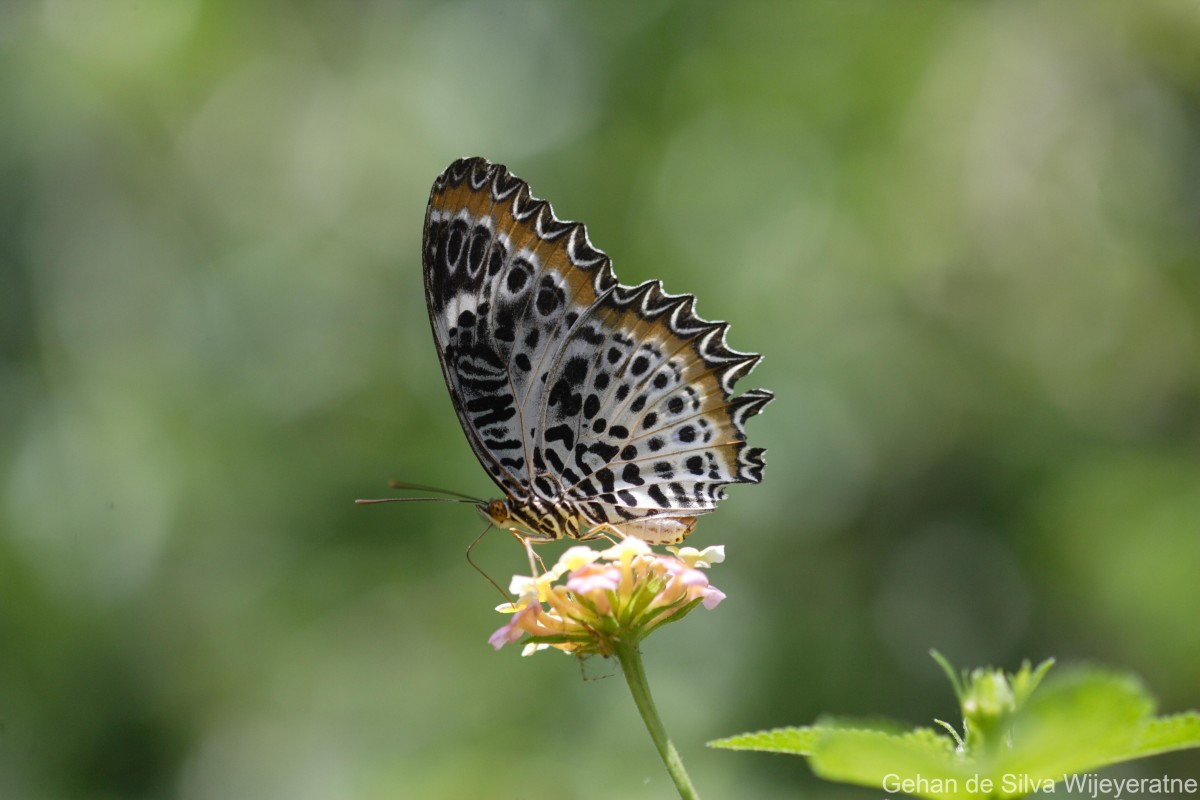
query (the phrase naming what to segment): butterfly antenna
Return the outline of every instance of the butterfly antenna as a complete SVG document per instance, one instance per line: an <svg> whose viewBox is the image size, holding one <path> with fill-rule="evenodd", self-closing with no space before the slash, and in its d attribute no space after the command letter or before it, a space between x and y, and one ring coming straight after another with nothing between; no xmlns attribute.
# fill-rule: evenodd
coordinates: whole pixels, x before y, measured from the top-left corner
<svg viewBox="0 0 1200 800"><path fill-rule="evenodd" d="M494 526L490 523L470 544L466 550L466 558L473 568L478 572L499 592L506 602L512 603L513 599L498 583L472 559L471 552L474 548L482 539Z"/></svg>
<svg viewBox="0 0 1200 800"><path fill-rule="evenodd" d="M431 492L453 496L479 504L486 504L485 500L462 493L438 487L414 483L391 480L388 483L389 488L400 490L418 491Z"/></svg>
<svg viewBox="0 0 1200 800"><path fill-rule="evenodd" d="M378 498L358 499L354 500L356 504L373 504L399 502L424 502L428 501L458 503L470 503L474 505L479 505L478 501L465 499L442 497L406 497L402 498Z"/></svg>
<svg viewBox="0 0 1200 800"><path fill-rule="evenodd" d="M423 491L451 495L451 497L414 497L371 499L357 499L355 504L371 504L397 502L415 502L432 501L470 503L480 507L486 505L486 501L461 493L436 487L392 480L388 484L390 488L401 490Z"/></svg>

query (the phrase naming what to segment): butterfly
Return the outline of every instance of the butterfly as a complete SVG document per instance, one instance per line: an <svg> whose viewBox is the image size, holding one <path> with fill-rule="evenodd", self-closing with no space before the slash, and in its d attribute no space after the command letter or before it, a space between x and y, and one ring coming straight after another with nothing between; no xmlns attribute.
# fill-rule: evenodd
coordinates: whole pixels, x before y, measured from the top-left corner
<svg viewBox="0 0 1200 800"><path fill-rule="evenodd" d="M725 344L726 322L709 322L695 315L693 295L668 295L656 279L631 287L616 280L609 257L590 243L584 224L557 219L549 203L533 196L528 185L503 166L477 157L456 160L436 179L430 195L423 231L423 278L433 338L449 394L472 450L505 497L477 504L485 519L530 541L591 538L610 532L659 544L679 543L691 532L699 516L714 510L728 484L760 482L764 449L747 447L743 425L772 399L772 393L758 388L734 397L734 384L757 364L761 355L734 351Z"/></svg>

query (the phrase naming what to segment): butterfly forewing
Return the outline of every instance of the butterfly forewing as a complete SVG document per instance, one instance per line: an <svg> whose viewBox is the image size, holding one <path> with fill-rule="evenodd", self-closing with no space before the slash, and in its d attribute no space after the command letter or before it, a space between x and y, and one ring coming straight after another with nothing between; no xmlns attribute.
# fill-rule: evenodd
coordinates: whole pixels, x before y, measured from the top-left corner
<svg viewBox="0 0 1200 800"><path fill-rule="evenodd" d="M692 295L668 295L655 280L633 287L617 283L607 255L592 246L581 223L559 221L547 202L531 197L528 186L500 166L475 158L456 161L435 181L426 217L423 266L428 306L439 358L454 405L474 452L516 510L534 498L553 512L536 533L553 539L603 525L656 542L680 541L690 531L696 516L714 509L726 484L759 482L763 450L745 446L744 422L771 400L771 393L756 389L734 398L733 385L760 357L731 350L725 343L726 324L697 318Z"/></svg>

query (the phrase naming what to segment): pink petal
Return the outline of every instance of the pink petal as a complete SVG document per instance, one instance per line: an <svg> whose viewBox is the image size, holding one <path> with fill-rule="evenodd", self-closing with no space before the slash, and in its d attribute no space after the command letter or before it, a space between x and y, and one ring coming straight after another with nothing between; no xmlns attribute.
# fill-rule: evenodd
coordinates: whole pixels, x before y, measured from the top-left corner
<svg viewBox="0 0 1200 800"><path fill-rule="evenodd" d="M720 602L726 598L725 594L715 587L709 586L701 592L702 600L702 604L706 609L711 610L717 606Z"/></svg>
<svg viewBox="0 0 1200 800"><path fill-rule="evenodd" d="M497 651L506 643L516 642L530 627L535 626L538 615L542 607L537 603L532 603L516 612L509 623L494 632L488 641Z"/></svg>
<svg viewBox="0 0 1200 800"><path fill-rule="evenodd" d="M619 586L619 572L614 576L615 571L605 570L606 571L581 574L576 573L567 581L566 588L575 593L587 595L599 591L616 591Z"/></svg>
<svg viewBox="0 0 1200 800"><path fill-rule="evenodd" d="M511 623L507 624L496 630L489 638L488 642L497 650L509 643L514 642L521 638L524 632L514 624L515 620Z"/></svg>

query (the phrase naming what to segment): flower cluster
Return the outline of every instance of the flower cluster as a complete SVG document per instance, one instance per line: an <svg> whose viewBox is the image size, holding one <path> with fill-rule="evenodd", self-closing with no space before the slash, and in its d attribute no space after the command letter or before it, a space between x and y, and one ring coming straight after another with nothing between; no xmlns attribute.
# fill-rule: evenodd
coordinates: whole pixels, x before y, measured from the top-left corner
<svg viewBox="0 0 1200 800"><path fill-rule="evenodd" d="M636 642L658 626L680 619L700 603L712 610L724 597L701 570L724 560L724 547L716 546L700 551L690 547L670 548L674 556L656 554L641 540L630 536L602 552L583 546L570 547L552 568L540 576L514 576L509 590L519 598L496 609L513 615L511 621L496 631L488 640L496 649L527 636L523 656L549 647L582 656L591 654L612 655L615 642Z"/></svg>

